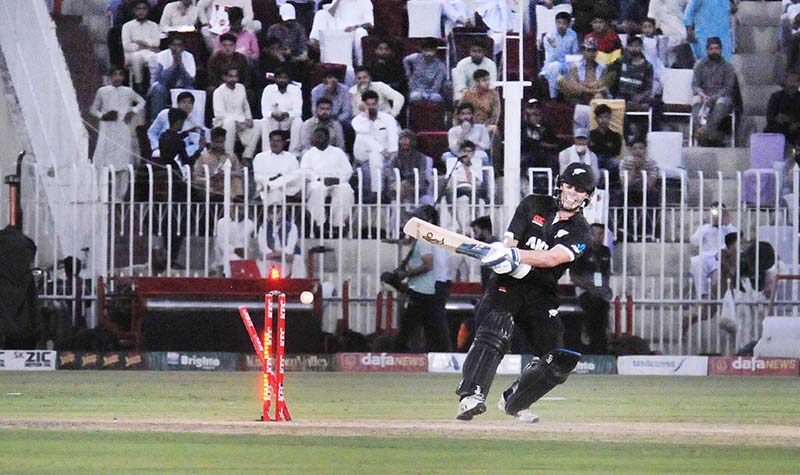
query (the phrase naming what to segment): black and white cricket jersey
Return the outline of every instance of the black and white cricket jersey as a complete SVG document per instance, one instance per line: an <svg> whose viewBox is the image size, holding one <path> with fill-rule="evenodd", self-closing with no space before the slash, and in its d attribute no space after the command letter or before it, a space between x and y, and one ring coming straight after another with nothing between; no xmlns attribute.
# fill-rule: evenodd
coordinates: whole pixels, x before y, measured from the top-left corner
<svg viewBox="0 0 800 475"><path fill-rule="evenodd" d="M551 196L535 195L528 195L518 206L506 232L506 236L518 241L517 248L527 250L549 250L557 247L570 256L570 261L552 268L534 268L524 279L516 279L507 275L498 275L498 284L514 287L521 285L528 292L533 292L539 297L549 300L557 300L558 280L564 272L586 249L591 239L589 227L581 212L565 220L558 217L558 201Z"/></svg>

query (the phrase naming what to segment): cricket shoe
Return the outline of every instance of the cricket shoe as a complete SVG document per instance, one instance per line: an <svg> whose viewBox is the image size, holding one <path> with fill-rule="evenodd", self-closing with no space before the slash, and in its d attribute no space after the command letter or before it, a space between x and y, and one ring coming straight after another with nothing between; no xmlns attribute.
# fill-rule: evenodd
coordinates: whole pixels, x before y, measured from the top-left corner
<svg viewBox="0 0 800 475"><path fill-rule="evenodd" d="M539 422L539 416L527 409L519 411L515 414L511 414L506 411L506 400L512 395L516 385L516 383L501 394L497 404L498 409L505 414L515 417L519 421L525 423L535 423Z"/></svg>
<svg viewBox="0 0 800 475"><path fill-rule="evenodd" d="M476 391L476 393L465 397L460 401L456 418L460 420L468 421L473 419L473 417L482 414L486 411L485 398L483 395Z"/></svg>

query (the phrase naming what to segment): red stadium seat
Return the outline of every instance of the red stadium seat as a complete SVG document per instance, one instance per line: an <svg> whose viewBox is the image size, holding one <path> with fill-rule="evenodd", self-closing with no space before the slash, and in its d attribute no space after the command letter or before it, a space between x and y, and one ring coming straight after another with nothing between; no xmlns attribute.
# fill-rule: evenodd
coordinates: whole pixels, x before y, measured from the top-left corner
<svg viewBox="0 0 800 475"><path fill-rule="evenodd" d="M409 103L409 128L415 132L424 131L441 131L444 127L445 108L443 103L423 100Z"/></svg>
<svg viewBox="0 0 800 475"><path fill-rule="evenodd" d="M573 119L575 106L569 103L552 101L543 102L543 120L553 128L559 141L564 145L571 145L573 140Z"/></svg>
<svg viewBox="0 0 800 475"><path fill-rule="evenodd" d="M529 34L525 34L523 40L526 47L523 52L523 75L524 79L529 80L536 77L537 71L537 62L535 44L535 38ZM507 68L509 80L519 80L519 40L514 38L507 41L507 56L504 60L505 66Z"/></svg>
<svg viewBox="0 0 800 475"><path fill-rule="evenodd" d="M387 37L408 37L408 28L406 8L406 0L373 0L373 7L375 23L374 28L369 34L373 35Z"/></svg>
<svg viewBox="0 0 800 475"><path fill-rule="evenodd" d="M309 80L312 87L321 83L325 77L328 70L331 69L335 72L340 83L344 83L347 66L343 64L329 63L317 63L311 72Z"/></svg>
<svg viewBox="0 0 800 475"><path fill-rule="evenodd" d="M477 42L483 45L485 51L487 56L492 57L493 53L494 43L493 39L488 36L485 30L471 28L455 27L452 33L452 40L455 50L455 60L456 62L465 57L469 54L469 49L471 45Z"/></svg>
<svg viewBox="0 0 800 475"><path fill-rule="evenodd" d="M435 168L441 173L445 173L445 164L441 157L445 153L449 150L447 131L424 131L417 134L417 147L420 152L433 158Z"/></svg>

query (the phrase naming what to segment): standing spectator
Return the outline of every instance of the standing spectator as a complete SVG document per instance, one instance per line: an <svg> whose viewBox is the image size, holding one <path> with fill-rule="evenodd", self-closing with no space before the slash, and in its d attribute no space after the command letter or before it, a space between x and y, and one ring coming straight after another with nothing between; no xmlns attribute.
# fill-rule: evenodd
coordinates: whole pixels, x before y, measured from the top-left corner
<svg viewBox="0 0 800 475"><path fill-rule="evenodd" d="M303 99L300 87L290 83L288 72L284 70L278 70L275 75L275 83L268 86L264 89L261 100L261 109L263 117L262 136L262 143L267 143L269 135L273 130L290 131L290 139L293 143L299 141L300 128L302 127L302 115Z"/></svg>
<svg viewBox="0 0 800 475"><path fill-rule="evenodd" d="M397 91L403 92L407 90L405 78L405 72L401 61L397 59L390 43L386 40L381 40L378 44L375 51L375 58L371 65L367 65L368 69L373 80L377 82L382 82L386 84L391 88Z"/></svg>
<svg viewBox="0 0 800 475"><path fill-rule="evenodd" d="M697 297L708 298L710 288L709 281L714 273L720 268L719 253L726 248L724 241L729 233L737 234L737 228L730 223L730 217L724 203L712 202L710 210L711 222L702 224L692 235L690 239L691 244L698 247L698 255L692 256L690 262L691 273L693 278Z"/></svg>
<svg viewBox="0 0 800 475"><path fill-rule="evenodd" d="M187 117L184 121L184 125L180 132L184 135L184 139L187 154L191 156L201 148L200 143L201 138L205 139L205 133L206 129L199 123L195 122L192 114L195 101L194 95L188 91L183 91L177 95L177 107L185 112ZM168 116L169 108L163 108L158 114L153 122L148 129L147 133L150 144L153 157L160 156L159 145L159 138L163 132L167 130L169 126Z"/></svg>
<svg viewBox="0 0 800 475"><path fill-rule="evenodd" d="M610 279L611 250L604 245L606 229L604 224L596 223L590 226L592 238L585 252L575 263L570 271L571 280L578 288L578 301L583 311L580 319L576 322L571 322L575 318L564 318L565 327L573 327L565 329L565 347L575 349L587 354L606 354L608 341L607 329L608 325L608 317L612 292L609 285ZM589 338L589 345L583 345L581 336L584 331Z"/></svg>
<svg viewBox="0 0 800 475"><path fill-rule="evenodd" d="M234 148L237 136L244 145L243 157L248 160L252 158L259 139L259 129L254 126L251 111L248 103L244 86L239 83L239 76L237 68L230 68L224 74L224 83L213 92L213 106L214 112L213 123L214 127L223 127L226 131L225 151L230 154L234 154Z"/></svg>
<svg viewBox="0 0 800 475"><path fill-rule="evenodd" d="M656 31L655 21L651 18L646 18L642 23L641 30L642 28L643 54L646 59L653 67L653 96L661 96L663 89L661 82L664 72L665 67L662 58L667 56L668 52L661 52L662 45L659 44L659 37L655 35Z"/></svg>
<svg viewBox="0 0 800 475"><path fill-rule="evenodd" d="M345 142L342 124L332 116L332 101L325 97L321 97L316 103L314 116L305 121L302 125L297 143L291 144L291 151L296 155L302 156L303 153L312 147L311 142L313 131L320 127L326 128L329 132L330 136L330 145L344 149Z"/></svg>
<svg viewBox="0 0 800 475"><path fill-rule="evenodd" d="M431 187L433 179L432 172L433 160L417 150L416 136L413 131L403 130L399 135L397 156L389 164L388 169L384 176L386 183L384 188L388 198L387 202L391 202L395 196L396 187L400 186L400 198L402 203L415 203L417 196L420 203L429 204L433 203ZM396 183L395 168L399 170L400 184Z"/></svg>
<svg viewBox="0 0 800 475"><path fill-rule="evenodd" d="M563 173L567 166L575 162L582 163L590 167L595 178L595 182L599 181L600 173L598 162L598 157L588 148L589 140L589 132L584 128L579 128L574 130L574 144L560 152L559 157L559 161L560 173Z"/></svg>
<svg viewBox="0 0 800 475"><path fill-rule="evenodd" d="M687 40L691 45L696 60L700 61L706 58L708 52L708 42L715 37L721 48L721 56L730 61L732 53L730 26L731 0L690 0L684 12L684 22L687 32Z"/></svg>
<svg viewBox="0 0 800 475"><path fill-rule="evenodd" d="M455 193L456 226L459 232L465 233L471 220L471 205L475 205L472 198L474 193L477 198L480 189L483 185L483 176L481 160L475 156L475 145L469 141L464 141L461 146L457 159L448 160L446 174L451 177L447 192L448 199Z"/></svg>
<svg viewBox="0 0 800 475"><path fill-rule="evenodd" d="M585 40L582 46L582 59L579 63L571 65L566 76L559 77L557 83L560 91L568 101L578 104L588 105L591 100L599 96L601 98L605 96L608 90L603 74L606 69L605 65L597 62L597 46L594 40L590 38Z"/></svg>
<svg viewBox="0 0 800 475"><path fill-rule="evenodd" d="M144 0L139 0L133 3L134 18L123 25L122 30L122 43L125 54L125 66L129 66L135 87L140 91L144 91L145 75L145 69L148 62L155 54L160 44L160 34L158 25L147 19L149 11L149 3Z"/></svg>
<svg viewBox="0 0 800 475"><path fill-rule="evenodd" d="M183 29L194 28L199 20L199 11L198 7L194 5L194 0L177 0L169 3L165 6L159 23L162 38L167 38L170 32Z"/></svg>
<svg viewBox="0 0 800 475"><path fill-rule="evenodd" d="M133 146L131 122L134 116L146 107L146 101L129 87L123 86L126 73L124 68L112 67L110 74L111 85L100 87L89 112L100 121L99 126L98 139L92 160L94 165L99 168L105 166L114 166L116 170L117 198L122 199L127 191L128 185L128 166L131 162L131 151Z"/></svg>
<svg viewBox="0 0 800 475"><path fill-rule="evenodd" d="M483 124L475 123L475 119L474 108L471 103L462 101L457 107L456 120L457 123L448 131L448 141L449 151L456 157L463 142L469 140L475 145L477 151L484 152L491 148L491 139L487 128Z"/></svg>
<svg viewBox="0 0 800 475"><path fill-rule="evenodd" d="M302 181L303 177L297 157L292 153L284 151L285 143L283 135L280 131L272 131L269 135L269 151L263 151L255 156L253 163L254 180L256 184L257 191L261 197L263 204L267 206L282 203L285 196L290 199L297 199L302 189Z"/></svg>
<svg viewBox="0 0 800 475"><path fill-rule="evenodd" d="M430 37L423 42L420 53L413 53L402 59L408 84L410 102L425 100L437 102L444 102L444 86L447 74L447 69L443 61L437 57L437 42Z"/></svg>
<svg viewBox="0 0 800 475"><path fill-rule="evenodd" d="M326 198L330 198L330 221L333 226L341 228L349 218L354 202L354 192L348 181L353 173L349 160L343 150L329 145L329 134L326 128L317 128L312 135L312 148L305 152L300 163L300 168L306 173L307 185L307 208L315 226L322 226L325 222L325 212L324 207Z"/></svg>
<svg viewBox="0 0 800 475"><path fill-rule="evenodd" d="M243 12L241 8L237 7L228 8L229 26L223 33L232 35L235 39L235 51L245 56L248 60L250 65L258 61L260 52L258 42L255 34L245 29L242 24ZM215 52L221 50L221 35L214 39L215 43L214 48Z"/></svg>
<svg viewBox="0 0 800 475"><path fill-rule="evenodd" d="M720 143L721 137L720 124L730 114L734 107L733 98L736 82L736 74L732 65L721 56L722 44L719 38L712 37L707 40L707 57L696 64L693 75L692 88L694 94L693 107L694 124L699 125L697 133L698 140L712 144Z"/></svg>
<svg viewBox="0 0 800 475"><path fill-rule="evenodd" d="M262 25L260 21L254 19L254 14L252 4L252 0L198 0L197 4L200 11L200 21L202 24L201 32L209 50L214 50L215 45L218 38L232 22L230 18L230 12L232 8L239 8L242 12L241 24L252 33L260 33Z"/></svg>
<svg viewBox="0 0 800 475"><path fill-rule="evenodd" d="M353 51L356 65L363 65L363 53L361 43L362 38L368 35L374 24L373 7L371 0L334 0L328 12L333 16L339 29L353 33Z"/></svg>
<svg viewBox="0 0 800 475"><path fill-rule="evenodd" d="M209 188L212 194L220 196L224 195L224 167L226 162L230 162L231 168L230 195L234 197L243 195L243 167L240 161L236 156L225 151L226 133L225 129L218 127L211 130L211 142L207 150L204 150L192 168L192 182L204 191L206 187L206 165L208 169Z"/></svg>
<svg viewBox="0 0 800 475"><path fill-rule="evenodd" d="M622 146L622 135L610 129L611 118L612 114L610 107L605 104L599 104L595 110L595 116L597 127L591 131L589 136L590 140L589 145L590 150L597 155L599 168L609 170L609 175L610 185L614 186L618 184L620 158Z"/></svg>
<svg viewBox="0 0 800 475"><path fill-rule="evenodd" d="M474 86L474 74L478 69L482 69L488 72L490 85L494 85L497 79L497 66L490 58L486 57L485 51L481 43L474 43L469 50L469 56L460 60L457 64L453 72L454 101L460 101L467 90Z"/></svg>
<svg viewBox="0 0 800 475"><path fill-rule="evenodd" d="M169 40L169 48L154 55L150 61L152 74L148 100L150 107L149 119L151 120L171 102L170 95L170 90L174 88L183 89L193 89L196 73L195 57L189 52L185 51L183 38L173 33Z"/></svg>
<svg viewBox="0 0 800 475"><path fill-rule="evenodd" d="M557 88L557 78L567 71L567 55L572 55L579 54L580 50L577 35L569 26L572 18L568 12L559 12L555 18L555 30L546 34L543 40L545 55L544 64L540 74L548 80L549 89L551 98L556 98L558 93Z"/></svg>
<svg viewBox="0 0 800 475"><path fill-rule="evenodd" d="M590 39L594 39L596 45L598 50L603 53L610 54L622 49L622 45L619 37L615 31L609 27L608 20L601 16L596 16L592 21L592 31L585 36L584 40ZM615 58L611 58L613 63Z"/></svg>
<svg viewBox="0 0 800 475"><path fill-rule="evenodd" d="M391 115L380 111L378 106L379 100L378 94L374 91L368 90L362 94L362 100L366 110L353 118L352 126L356 134L353 153L356 161L368 164L370 183L373 187L377 185L382 176L382 172L385 163L391 160L396 156L398 148L398 123ZM373 193L376 189L369 188Z"/></svg>
<svg viewBox="0 0 800 475"><path fill-rule="evenodd" d="M792 72L787 72L784 81L784 88L772 94L769 100L767 110L767 125L764 132L784 134L787 142L795 147L800 146L800 92L798 88L800 85L800 74Z"/></svg>
<svg viewBox="0 0 800 475"><path fill-rule="evenodd" d="M231 68L237 69L240 82L246 89L250 90L250 68L247 58L243 54L236 51L236 37L228 32L219 37L219 42L220 48L212 54L208 62L209 92L211 93L224 82L224 73Z"/></svg>
<svg viewBox="0 0 800 475"><path fill-rule="evenodd" d="M371 80L370 71L364 67L360 67L356 69L356 85L352 86L349 91L352 97L352 111L354 115L364 111L366 108L362 100L363 94L368 91L372 91L376 93L378 97L378 111L391 114L391 116L396 118L402 109L405 99L401 93L393 89L386 84L381 82Z"/></svg>
<svg viewBox="0 0 800 475"><path fill-rule="evenodd" d="M542 112L541 107L536 99L532 99L525 105L524 118L521 130L520 170L523 180L528 180L528 168L548 168L552 170L552 182L548 183L545 175L543 180L536 179L542 177L541 172L534 174L533 189L535 193L550 194L554 186L555 178L559 172L559 164L557 159L558 143L556 135L550 127L542 123Z"/></svg>
<svg viewBox="0 0 800 475"><path fill-rule="evenodd" d="M282 206L273 205L266 208L263 223L259 226L256 236L260 254L266 265L262 273L266 272L273 266L280 266L284 261L286 266L281 268L280 278L307 278L306 262L303 258L299 243L299 231L296 225L287 217Z"/></svg>
<svg viewBox="0 0 800 475"><path fill-rule="evenodd" d="M308 41L305 29L296 19L296 13L295 8L291 3L286 3L280 6L279 12L282 21L274 24L269 27L266 34L267 38L273 38L277 39L282 47L289 52L290 58L294 61L305 61L308 57L307 45Z"/></svg>
<svg viewBox="0 0 800 475"><path fill-rule="evenodd" d="M630 155L624 158L621 165L621 173L627 172L627 183L629 214L627 235L633 237L634 231L638 231L638 238L646 237L647 242L652 240L651 231L655 229L654 209L660 205L660 190L658 186L659 170L656 162L648 157L646 140L644 136L632 138L628 143L628 148ZM645 228L644 223L645 210L637 209L643 205L646 197L648 217ZM624 188L625 183L624 174L621 178Z"/></svg>
<svg viewBox="0 0 800 475"><path fill-rule="evenodd" d="M331 113L336 120L342 122L349 122L352 117L352 98L347 87L340 83L336 72L332 69L327 69L323 83L316 85L311 91L312 108L316 110L319 99L324 98L330 102L331 108ZM334 143L337 146L342 147Z"/></svg>
<svg viewBox="0 0 800 475"><path fill-rule="evenodd" d="M494 133L500 116L502 103L498 92L492 88L491 78L489 72L483 69L477 69L473 75L474 85L463 94L461 101L470 103L474 107L476 123L485 125L490 134Z"/></svg>
<svg viewBox="0 0 800 475"><path fill-rule="evenodd" d="M654 20L654 26L661 30L662 34L667 37L667 48L671 51L680 45L686 42L687 33L686 28L683 22L684 12L689 0L652 0L649 5L648 17Z"/></svg>

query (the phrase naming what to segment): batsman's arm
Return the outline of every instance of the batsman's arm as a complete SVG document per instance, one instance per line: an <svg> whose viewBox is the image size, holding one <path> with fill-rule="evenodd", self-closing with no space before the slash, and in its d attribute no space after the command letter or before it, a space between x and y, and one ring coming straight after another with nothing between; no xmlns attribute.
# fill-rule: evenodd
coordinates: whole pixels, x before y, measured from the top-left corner
<svg viewBox="0 0 800 475"><path fill-rule="evenodd" d="M574 256L564 245L558 245L548 250L519 250L520 256L520 263L529 265L536 268L549 268L570 262L574 260Z"/></svg>

